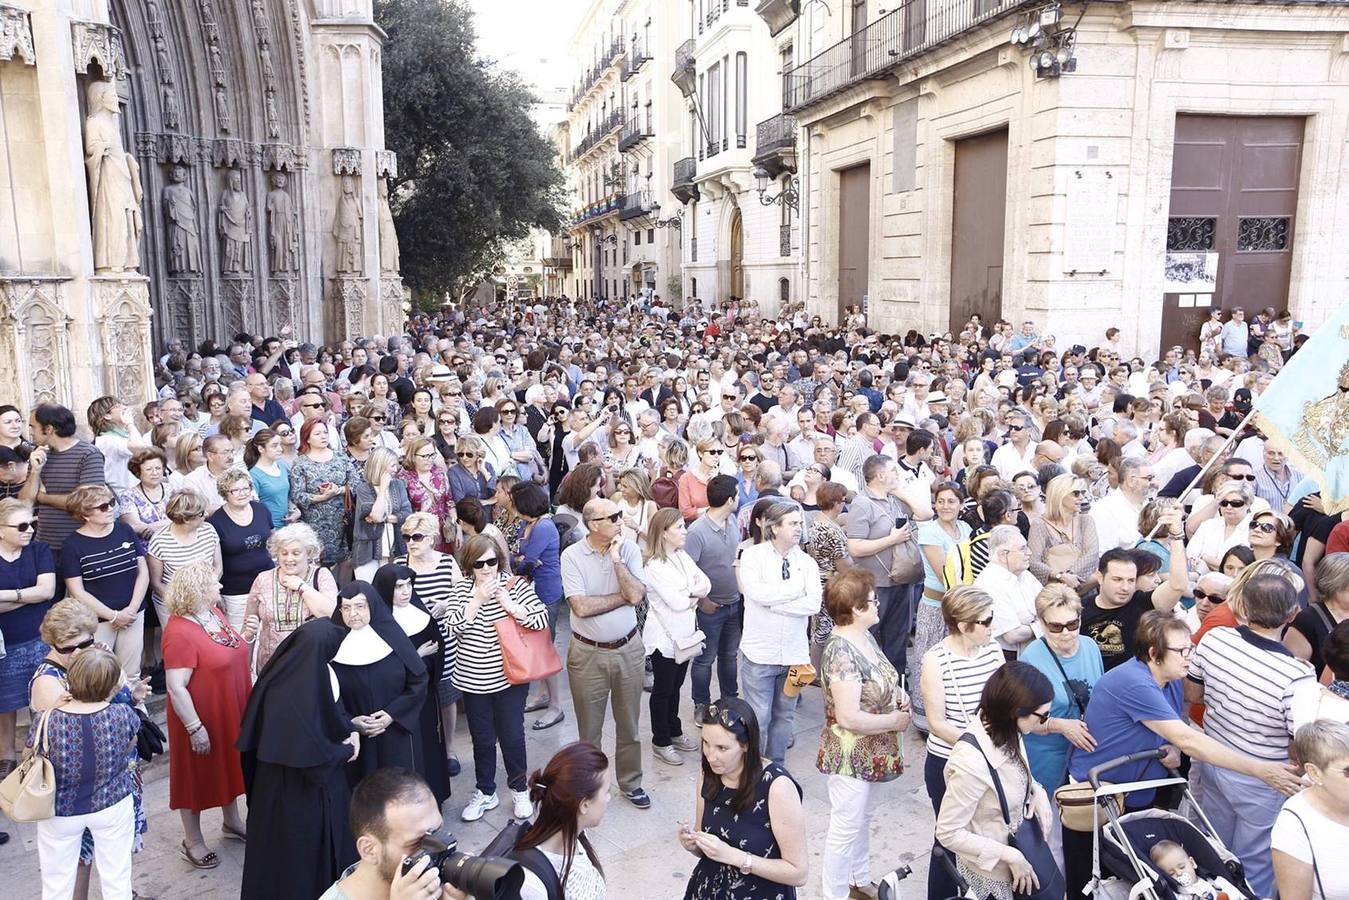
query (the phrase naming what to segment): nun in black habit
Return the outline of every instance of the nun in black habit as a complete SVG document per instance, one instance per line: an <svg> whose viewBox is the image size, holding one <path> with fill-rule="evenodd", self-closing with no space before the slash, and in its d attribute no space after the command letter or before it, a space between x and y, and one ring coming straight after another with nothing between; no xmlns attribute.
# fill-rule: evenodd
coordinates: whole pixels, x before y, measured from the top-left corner
<svg viewBox="0 0 1349 900"><path fill-rule="evenodd" d="M332 664L340 686L340 701L350 718L351 726L361 734L360 755L346 767L349 783L353 787L367 774L381 768L398 767L413 770L421 740L420 717L428 686L428 671L415 646L394 619L390 608L369 582L353 581L339 592L338 606L331 619L347 631Z"/></svg>
<svg viewBox="0 0 1349 900"><path fill-rule="evenodd" d="M438 689L444 662L443 636L435 620L416 593L414 587L415 573L410 567L398 564L386 564L377 571L372 584L384 602L389 605L393 618L414 646L428 669L428 688L419 716L420 740L414 747L415 761L414 770L424 777L439 803L443 803L451 794L447 755L441 725Z"/></svg>
<svg viewBox="0 0 1349 900"><path fill-rule="evenodd" d="M249 808L249 841L245 856L241 896L247 900L284 900L321 895L358 856L349 825L350 790L344 768L358 750L357 737L344 710L337 704L338 682L330 664L346 633L326 619L308 621L285 638L262 671L246 705L238 742Z"/></svg>

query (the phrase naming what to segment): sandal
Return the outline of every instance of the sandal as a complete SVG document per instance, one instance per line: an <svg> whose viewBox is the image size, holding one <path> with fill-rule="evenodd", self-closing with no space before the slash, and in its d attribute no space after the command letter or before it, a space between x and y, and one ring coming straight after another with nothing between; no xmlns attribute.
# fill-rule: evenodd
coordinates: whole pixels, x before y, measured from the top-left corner
<svg viewBox="0 0 1349 900"><path fill-rule="evenodd" d="M548 729L556 725L565 720L565 712L559 710L555 718L546 721L542 719L536 721L532 724L531 729L536 731L540 731Z"/></svg>
<svg viewBox="0 0 1349 900"><path fill-rule="evenodd" d="M547 708L551 700L536 700L533 702L528 704L524 709L525 714L539 711Z"/></svg>
<svg viewBox="0 0 1349 900"><path fill-rule="evenodd" d="M217 855L214 851L209 851L203 856L199 858L193 856L190 849L185 840L180 845L180 856L192 866L197 869L213 869L218 867L220 861Z"/></svg>
<svg viewBox="0 0 1349 900"><path fill-rule="evenodd" d="M246 832L238 831L226 825L222 825L222 838L237 841L241 843L246 843Z"/></svg>

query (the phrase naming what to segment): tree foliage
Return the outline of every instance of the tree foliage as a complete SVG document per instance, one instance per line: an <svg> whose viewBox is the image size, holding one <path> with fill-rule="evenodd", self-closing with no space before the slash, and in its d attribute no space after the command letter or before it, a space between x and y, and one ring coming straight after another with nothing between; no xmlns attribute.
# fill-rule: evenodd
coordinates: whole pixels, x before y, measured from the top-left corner
<svg viewBox="0 0 1349 900"><path fill-rule="evenodd" d="M477 55L472 13L463 0L375 0L375 19L388 35L384 48L383 83L386 146L397 153L399 174L390 184L391 205L400 244L404 282L422 297L472 289L501 258L507 245L526 236L532 228L559 229L565 187L553 146L529 116L535 97L514 72L502 71Z"/></svg>

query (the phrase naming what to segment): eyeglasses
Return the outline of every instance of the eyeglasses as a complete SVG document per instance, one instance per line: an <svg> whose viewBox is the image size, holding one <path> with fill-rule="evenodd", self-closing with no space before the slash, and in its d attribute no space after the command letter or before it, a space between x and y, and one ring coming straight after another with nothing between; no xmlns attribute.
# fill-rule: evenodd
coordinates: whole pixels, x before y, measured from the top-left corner
<svg viewBox="0 0 1349 900"><path fill-rule="evenodd" d="M607 521L613 523L619 522L622 516L621 511L606 515L593 517L588 521L592 522Z"/></svg>
<svg viewBox="0 0 1349 900"><path fill-rule="evenodd" d="M1176 653L1187 659L1193 655L1194 649L1194 645L1186 645L1183 647L1174 647L1168 646L1167 649L1172 652Z"/></svg>
<svg viewBox="0 0 1349 900"><path fill-rule="evenodd" d="M471 565L474 570L481 570L490 566L493 567L497 567L499 563L498 559L494 556L489 558L482 558L474 561Z"/></svg>
<svg viewBox="0 0 1349 900"><path fill-rule="evenodd" d="M69 654L86 649L94 645L95 641L94 637L90 637L85 640L74 645L68 646L54 646L53 649L62 654Z"/></svg>
<svg viewBox="0 0 1349 900"><path fill-rule="evenodd" d="M21 533L26 533L31 529L35 529L37 523L36 520L32 520L9 524L5 527L10 527Z"/></svg>
<svg viewBox="0 0 1349 900"><path fill-rule="evenodd" d="M106 502L91 507L91 511L107 512L114 507L113 501L104 501Z"/></svg>
<svg viewBox="0 0 1349 900"><path fill-rule="evenodd" d="M791 573L789 562L787 559L783 559L782 566L782 580L787 581L790 579Z"/></svg>
<svg viewBox="0 0 1349 900"><path fill-rule="evenodd" d="M1046 620L1041 620L1047 632L1057 634L1059 634L1066 630L1073 632L1079 631L1081 624L1081 618L1079 617L1066 622L1050 622Z"/></svg>
<svg viewBox="0 0 1349 900"><path fill-rule="evenodd" d="M1218 506L1224 508L1240 508L1246 506L1246 501L1242 500L1222 500L1224 501L1219 501Z"/></svg>
<svg viewBox="0 0 1349 900"><path fill-rule="evenodd" d="M1269 522L1257 522L1250 527L1264 534L1273 534L1277 532L1278 527L1275 523Z"/></svg>
<svg viewBox="0 0 1349 900"><path fill-rule="evenodd" d="M402 534L406 542L420 542L426 540L428 537L427 533L415 532L410 534L406 533Z"/></svg>

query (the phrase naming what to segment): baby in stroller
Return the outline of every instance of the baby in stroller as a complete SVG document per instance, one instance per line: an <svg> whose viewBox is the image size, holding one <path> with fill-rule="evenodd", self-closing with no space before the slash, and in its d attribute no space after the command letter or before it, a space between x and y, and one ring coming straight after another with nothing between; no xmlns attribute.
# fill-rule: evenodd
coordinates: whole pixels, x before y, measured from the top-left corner
<svg viewBox="0 0 1349 900"><path fill-rule="evenodd" d="M1204 900L1216 900L1223 896L1233 900L1243 897L1245 893L1225 878L1216 875L1211 879L1200 877L1196 862L1182 846L1174 841L1164 839L1155 843L1148 854L1155 867L1174 881L1177 886L1176 894L1180 898L1192 897Z"/></svg>

